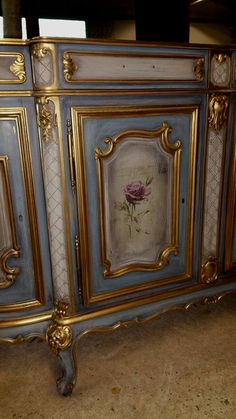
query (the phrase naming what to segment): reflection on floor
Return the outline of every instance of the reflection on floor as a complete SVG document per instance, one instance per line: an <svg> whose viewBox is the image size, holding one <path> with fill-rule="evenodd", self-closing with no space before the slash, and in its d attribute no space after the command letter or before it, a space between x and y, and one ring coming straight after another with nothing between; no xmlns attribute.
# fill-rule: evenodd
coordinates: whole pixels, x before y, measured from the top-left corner
<svg viewBox="0 0 236 419"><path fill-rule="evenodd" d="M236 297L230 296L217 305L199 306L188 312L171 312L142 326L135 326L106 335L95 334L85 337L80 343L78 351L79 367L79 380L72 396L67 398L57 395L55 380L59 372L56 357L50 353L45 343L36 343L14 346L0 346L0 415L1 419L16 418L50 419L69 418L89 419L104 418L129 419L133 418L152 419L200 419L204 418L215 419L236 419Z"/></svg>

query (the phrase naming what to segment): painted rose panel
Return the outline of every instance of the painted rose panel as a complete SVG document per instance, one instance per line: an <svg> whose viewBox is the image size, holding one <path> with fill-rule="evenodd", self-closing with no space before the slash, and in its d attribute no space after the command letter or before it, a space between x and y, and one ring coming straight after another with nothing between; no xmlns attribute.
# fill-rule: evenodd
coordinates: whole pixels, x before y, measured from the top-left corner
<svg viewBox="0 0 236 419"><path fill-rule="evenodd" d="M104 213L106 258L109 262L111 271L123 270L126 266L143 264L150 265L155 264L162 250L168 246L171 242L172 170L172 156L162 149L159 137L149 139L136 137L126 137L115 146L112 153L103 160L103 177Z"/></svg>

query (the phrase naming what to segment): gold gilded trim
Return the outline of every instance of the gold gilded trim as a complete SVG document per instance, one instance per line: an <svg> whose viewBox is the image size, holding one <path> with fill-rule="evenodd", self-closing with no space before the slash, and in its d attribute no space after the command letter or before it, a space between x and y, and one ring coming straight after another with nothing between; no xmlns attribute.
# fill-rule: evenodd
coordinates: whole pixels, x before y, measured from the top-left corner
<svg viewBox="0 0 236 419"><path fill-rule="evenodd" d="M81 244L80 257L83 262L81 268L84 302L86 305L130 294L135 292L153 289L168 283L174 283L188 280L192 277L193 261L194 231L195 186L196 170L196 154L197 140L198 118L198 105L183 105L179 106L163 106L141 107L137 106L129 107L123 106L117 107L113 106L107 107L102 106L96 107L81 108L77 107L72 108L72 126L74 137L79 140L75 142L75 162L77 186L76 187L78 203L78 214L80 229L80 238ZM189 114L191 127L190 138L189 172L188 183L188 194L186 234L186 259L185 257L186 270L184 273L164 279L160 279L147 282L105 292L98 294L93 293L92 283L90 245L90 237L88 221L88 204L87 199L84 139L83 125L87 118L116 118L132 116L154 115L155 116L183 114L184 113Z"/></svg>
<svg viewBox="0 0 236 419"><path fill-rule="evenodd" d="M220 54L214 54L213 59L214 57L216 61L221 64L225 61L226 61L227 55L222 53L218 53Z"/></svg>
<svg viewBox="0 0 236 419"><path fill-rule="evenodd" d="M3 78L5 79L0 79L0 84L21 84L25 82L26 80L26 75L25 64L24 55L18 52L0 52L0 61L1 63L1 58L6 59L6 62L9 67L8 66L8 71L13 74L16 78L17 79L12 79L12 75L11 77L9 73L9 78L5 77ZM1 65L2 68L6 67L3 62ZM9 66L9 59L13 61L12 62Z"/></svg>
<svg viewBox="0 0 236 419"><path fill-rule="evenodd" d="M68 315L68 311L69 305L62 301L56 301L55 309L52 320L53 322L49 326L47 330L46 337L47 342L51 350L57 355L58 355L60 351L66 350L67 348L71 346L72 340L72 328L67 325L60 325L57 320L63 321L63 318Z"/></svg>
<svg viewBox="0 0 236 419"><path fill-rule="evenodd" d="M45 304L45 298L43 278L41 260L40 247L37 218L37 214L35 200L33 178L33 173L29 137L26 108L0 108L0 120L14 121L15 124L21 164L22 170L28 215L29 223L29 228L31 243L32 255L34 271L35 284L35 299L30 301L15 303L17 304L5 304L0 306L0 312L15 311L41 306L41 305Z"/></svg>
<svg viewBox="0 0 236 419"><path fill-rule="evenodd" d="M4 192L5 198L6 208L9 219L9 224L11 239L11 244L12 248L4 249L2 254L0 257L0 268L5 273L4 280L0 282L0 289L7 288L11 286L15 281L16 277L20 271L18 267L9 267L7 263L10 257L14 257L18 258L20 255L19 247L17 243L15 223L13 209L11 193L9 178L8 169L8 156L0 156L0 174L2 178Z"/></svg>
<svg viewBox="0 0 236 419"><path fill-rule="evenodd" d="M8 320L10 319L1 319L0 324L0 329L3 328L11 328L29 325L35 324L36 323L50 321L52 318L52 314L54 314L50 311L48 311L41 314L28 317L15 318ZM11 311L13 310L8 310Z"/></svg>
<svg viewBox="0 0 236 419"><path fill-rule="evenodd" d="M16 59L14 63L10 66L10 70L13 74L17 76L21 83L24 83L26 79L25 65L24 60L24 56L21 54L19 54Z"/></svg>
<svg viewBox="0 0 236 419"><path fill-rule="evenodd" d="M41 44L34 44L32 47L32 53L33 57L34 57L38 60L45 57L49 51L49 49L47 45Z"/></svg>
<svg viewBox="0 0 236 419"><path fill-rule="evenodd" d="M38 105L37 112L37 121L39 126L41 130L42 139L46 141L47 142L53 139L53 134L52 130L57 127L57 121L54 102L48 97L43 96L41 97L37 97L36 101ZM50 104L52 105L50 108ZM52 109L53 106L53 111Z"/></svg>
<svg viewBox="0 0 236 419"><path fill-rule="evenodd" d="M209 103L209 116L208 120L209 122L209 126L217 131L219 131L225 124L227 120L228 112L229 100L228 96L224 95L215 94L210 96Z"/></svg>
<svg viewBox="0 0 236 419"><path fill-rule="evenodd" d="M71 182L71 186L74 193L75 190L76 183L75 178L75 170L74 151L73 133L72 131L71 120L67 120L67 134L68 146L69 160L70 170Z"/></svg>
<svg viewBox="0 0 236 419"><path fill-rule="evenodd" d="M64 52L63 55L63 70L65 81L70 82L72 81L72 78L74 73L78 68L78 66L74 64L69 52Z"/></svg>
<svg viewBox="0 0 236 419"><path fill-rule="evenodd" d="M196 59L196 63L194 67L194 73L196 77L196 80L200 82L204 80L205 76L205 71L204 64L205 66L205 61L203 57Z"/></svg>
<svg viewBox="0 0 236 419"><path fill-rule="evenodd" d="M174 144L171 144L168 137L172 130L165 121L162 126L158 129L152 131L146 130L131 130L123 132L113 138L107 138L103 141L108 145L108 150L95 149L95 158L97 163L97 167L99 188L100 215L101 235L101 241L102 263L105 269L104 274L105 277L114 278L130 272L141 271L151 271L160 270L169 263L169 256L171 253L178 254L179 240L178 234L179 228L179 208L180 172L181 141L177 140ZM173 169L172 180L172 200L171 233L171 243L160 251L158 258L155 263L149 264L135 263L137 264L130 264L114 270L111 270L111 264L106 251L107 246L106 245L105 202L103 168L103 159L104 159L112 155L115 150L116 145L127 138L138 137L147 139L159 138L162 149L173 156L172 165Z"/></svg>
<svg viewBox="0 0 236 419"><path fill-rule="evenodd" d="M207 284L211 284L216 282L218 278L218 266L216 258L213 256L209 256L202 266L201 267L201 282Z"/></svg>

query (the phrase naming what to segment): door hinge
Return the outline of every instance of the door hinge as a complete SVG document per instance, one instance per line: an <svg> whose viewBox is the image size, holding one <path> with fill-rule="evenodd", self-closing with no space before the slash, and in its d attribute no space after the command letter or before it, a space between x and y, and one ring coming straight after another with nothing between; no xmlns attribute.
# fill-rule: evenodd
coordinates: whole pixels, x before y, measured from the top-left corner
<svg viewBox="0 0 236 419"><path fill-rule="evenodd" d="M79 295L81 298L81 299L83 298L82 291L82 284L81 269L81 265L80 248L80 240L78 235L76 235L75 238L75 245L76 261L76 265L78 277L78 287Z"/></svg>
<svg viewBox="0 0 236 419"><path fill-rule="evenodd" d="M75 166L75 162L74 145L72 127L71 120L68 119L67 122L67 137L68 143L69 159L70 171L71 181L71 185L73 192L75 191L76 183Z"/></svg>

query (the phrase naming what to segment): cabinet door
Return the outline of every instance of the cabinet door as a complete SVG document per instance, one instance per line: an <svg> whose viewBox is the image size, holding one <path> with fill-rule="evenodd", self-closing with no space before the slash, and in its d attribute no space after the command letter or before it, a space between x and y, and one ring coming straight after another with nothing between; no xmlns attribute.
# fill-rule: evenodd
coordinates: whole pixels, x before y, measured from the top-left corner
<svg viewBox="0 0 236 419"><path fill-rule="evenodd" d="M229 123L228 144L226 156L225 171L224 181L224 185L223 185L225 193L227 193L226 201L226 213L224 212L222 217L223 219L223 227L225 224L225 233L223 246L225 250L221 253L224 255L224 259L223 264L225 272L229 273L236 270L236 225L235 221L236 207L236 104L236 99L235 95L232 95L232 102Z"/></svg>
<svg viewBox="0 0 236 419"><path fill-rule="evenodd" d="M0 237L0 312L9 316L11 312L21 312L27 309L27 314L40 311L50 307L51 295L51 283L45 283L45 278L50 282L50 269L43 186L40 164L40 153L37 135L37 126L33 101L29 98L22 99L18 98L6 99L2 98L0 102Z"/></svg>
<svg viewBox="0 0 236 419"><path fill-rule="evenodd" d="M197 146L199 132L203 139L202 128L198 128L200 104L203 98L163 99L163 105L160 99L151 105L140 99L139 103L126 106L103 105L82 107L72 107L72 118L76 175L77 181L78 209L81 252L81 271L84 301L86 305L103 302L148 294L158 293L192 285L192 281L197 281L198 256L197 251L198 233L195 229L195 223L199 214L195 212L197 148L201 157L201 148ZM201 167L200 156L197 168Z"/></svg>

